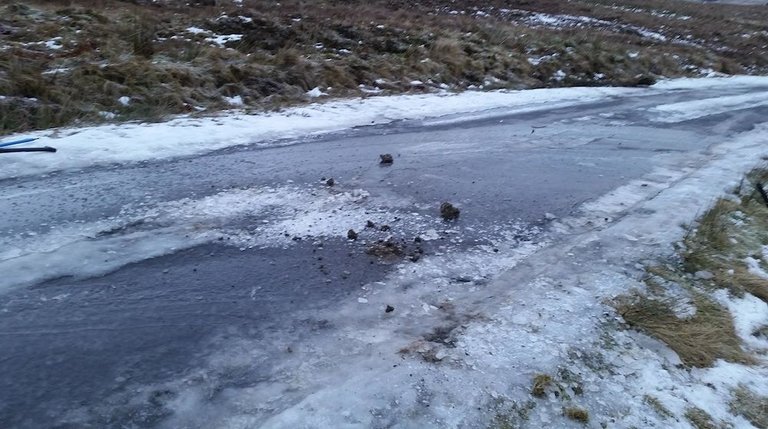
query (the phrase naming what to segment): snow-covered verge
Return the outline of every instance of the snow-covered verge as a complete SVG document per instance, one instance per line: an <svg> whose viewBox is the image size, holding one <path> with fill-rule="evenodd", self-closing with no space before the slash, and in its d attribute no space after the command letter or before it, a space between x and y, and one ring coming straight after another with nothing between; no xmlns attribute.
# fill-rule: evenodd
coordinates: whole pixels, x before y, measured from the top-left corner
<svg viewBox="0 0 768 429"><path fill-rule="evenodd" d="M629 88L565 88L510 91L474 92L407 95L336 101L289 109L276 113L248 114L237 111L208 118L181 117L164 123L143 123L99 126L82 128L64 128L25 134L40 138L39 144L54 146L59 150L56 154L2 154L0 178L9 178L102 164L142 161L193 155L239 145L258 144L262 145L279 144L280 140L294 139L374 124L384 124L399 120L415 120L461 114L464 121L467 113L478 113L473 118L534 111L592 103L612 98L657 94L661 91L768 85L767 77L737 76L726 78L694 79L676 79L661 82L647 89ZM690 112L707 111L692 104L684 106ZM11 141L20 136L11 135L4 141Z"/></svg>

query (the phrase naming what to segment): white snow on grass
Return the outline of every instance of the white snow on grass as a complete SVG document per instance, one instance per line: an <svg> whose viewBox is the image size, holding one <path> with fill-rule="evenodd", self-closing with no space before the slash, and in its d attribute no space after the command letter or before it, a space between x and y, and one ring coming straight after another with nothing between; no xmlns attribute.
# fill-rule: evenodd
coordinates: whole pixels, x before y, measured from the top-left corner
<svg viewBox="0 0 768 429"><path fill-rule="evenodd" d="M209 34L210 32L209 30L201 29L203 28L196 27L192 26L194 27L188 27L185 31L191 34Z"/></svg>
<svg viewBox="0 0 768 429"><path fill-rule="evenodd" d="M744 261L748 268L748 272L760 278L764 279L768 279L768 273L762 267L759 260L751 257L745 257Z"/></svg>
<svg viewBox="0 0 768 429"><path fill-rule="evenodd" d="M307 97L312 98L317 98L325 96L329 95L328 94L322 91L319 87L316 87L306 93Z"/></svg>
<svg viewBox="0 0 768 429"><path fill-rule="evenodd" d="M768 350L768 338L762 338L754 334L762 328L768 326L768 304L764 301L748 293L741 297L731 297L726 289L717 290L714 295L718 302L728 309L733 317L736 332L743 342L754 350L760 351L764 350Z"/></svg>
<svg viewBox="0 0 768 429"><path fill-rule="evenodd" d="M533 27L542 26L553 28L574 28L591 27L633 33L645 38L665 42L668 38L662 34L643 27L617 22L607 21L585 16L579 16L559 14L535 13L519 10L513 11L524 16L524 22Z"/></svg>
<svg viewBox="0 0 768 429"><path fill-rule="evenodd" d="M243 106L244 104L242 97L239 95L235 95L237 96L227 97L223 97L224 101L230 105L235 106Z"/></svg>
<svg viewBox="0 0 768 429"><path fill-rule="evenodd" d="M211 37L207 37L205 40L210 43L220 46L224 46L226 43L240 41L244 35L241 34L229 34L225 35L215 35Z"/></svg>
<svg viewBox="0 0 768 429"><path fill-rule="evenodd" d="M57 50L61 49L63 47L62 42L61 43L62 39L61 37L56 37L52 39L44 42L42 42L48 49Z"/></svg>

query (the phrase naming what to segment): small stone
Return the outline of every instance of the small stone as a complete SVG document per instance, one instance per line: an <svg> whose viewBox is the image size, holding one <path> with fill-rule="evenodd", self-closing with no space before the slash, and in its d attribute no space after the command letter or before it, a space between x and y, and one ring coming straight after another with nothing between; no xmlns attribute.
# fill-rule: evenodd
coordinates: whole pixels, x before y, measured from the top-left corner
<svg viewBox="0 0 768 429"><path fill-rule="evenodd" d="M389 165L393 164L393 156L390 154L381 154L380 157L380 164L385 165Z"/></svg>
<svg viewBox="0 0 768 429"><path fill-rule="evenodd" d="M382 225L380 228L380 230L384 232L389 231L390 231L391 227L388 225Z"/></svg>
<svg viewBox="0 0 768 429"><path fill-rule="evenodd" d="M460 210L448 202L443 202L440 207L440 213L442 218L447 221L454 220L458 218L460 214Z"/></svg>
<svg viewBox="0 0 768 429"><path fill-rule="evenodd" d="M368 300L365 298L360 297L359 299L358 297L358 302L363 304L368 303Z"/></svg>
<svg viewBox="0 0 768 429"><path fill-rule="evenodd" d="M708 271L698 271L694 273L694 277L698 279L705 280L710 280L714 278L714 274Z"/></svg>
<svg viewBox="0 0 768 429"><path fill-rule="evenodd" d="M385 313L390 313L394 311L394 307L390 305L387 305L385 309Z"/></svg>
<svg viewBox="0 0 768 429"><path fill-rule="evenodd" d="M417 262L420 260L421 256L419 253L413 253L409 258L411 262Z"/></svg>
<svg viewBox="0 0 768 429"><path fill-rule="evenodd" d="M357 240L359 234L352 229L349 229L347 233L347 238L350 240Z"/></svg>
<svg viewBox="0 0 768 429"><path fill-rule="evenodd" d="M557 219L557 216L551 213L545 213L544 216L545 220L551 220L549 221Z"/></svg>
<svg viewBox="0 0 768 429"><path fill-rule="evenodd" d="M376 227L375 223L369 220L368 220L366 224L366 228L374 228Z"/></svg>
<svg viewBox="0 0 768 429"><path fill-rule="evenodd" d="M333 178L329 178L326 182L326 185L330 187L333 187L335 184L335 180Z"/></svg>

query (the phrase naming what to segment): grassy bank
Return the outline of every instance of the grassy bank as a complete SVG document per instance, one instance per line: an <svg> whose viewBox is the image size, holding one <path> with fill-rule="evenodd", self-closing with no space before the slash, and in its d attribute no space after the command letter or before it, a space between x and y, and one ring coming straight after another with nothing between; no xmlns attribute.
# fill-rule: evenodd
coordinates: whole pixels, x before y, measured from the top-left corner
<svg viewBox="0 0 768 429"><path fill-rule="evenodd" d="M0 29L0 134L79 123L130 120L158 120L170 114L200 114L229 108L274 109L327 97L364 96L423 91L591 85L634 85L651 83L656 77L697 76L711 72L760 74L768 71L768 34L762 24L768 20L767 8L652 1L456 1L283 1L278 4L259 0L177 1L60 0L56 1L20 1L2 6Z"/></svg>

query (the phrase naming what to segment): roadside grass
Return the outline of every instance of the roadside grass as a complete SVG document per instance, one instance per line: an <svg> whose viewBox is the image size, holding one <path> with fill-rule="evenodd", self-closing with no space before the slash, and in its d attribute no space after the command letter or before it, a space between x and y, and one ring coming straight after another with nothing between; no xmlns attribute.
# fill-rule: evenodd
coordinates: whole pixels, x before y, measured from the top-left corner
<svg viewBox="0 0 768 429"><path fill-rule="evenodd" d="M581 377L566 367L560 367L556 377L545 373L536 374L533 378L530 393L534 398L541 400L550 399L548 400L556 399L562 402L563 406L562 411L562 415L568 419L584 424L588 423L590 419L588 410L579 406L575 405L574 397L582 396L584 392Z"/></svg>
<svg viewBox="0 0 768 429"><path fill-rule="evenodd" d="M679 262L649 267L645 280L646 289L614 300L614 305L629 327L642 331L662 341L675 351L686 366L711 367L717 359L753 365L756 361L745 348L734 328L733 315L709 295L719 289L726 289L736 297L749 293L763 300L768 300L768 276L762 271L767 262L764 250L768 242L768 207L753 184L768 181L768 169L756 169L750 173L733 193L719 200L693 225L684 239ZM679 311L686 306L693 311ZM759 329L753 334L759 336L763 332Z"/></svg>
<svg viewBox="0 0 768 429"><path fill-rule="evenodd" d="M674 311L674 302L667 298L636 295L617 305L617 310L630 327L640 330L662 341L675 351L685 365L697 367L711 367L717 359L723 359L731 362L750 363L751 359L741 348L741 341L735 332L731 315L726 309L701 293L693 292L693 303L695 307L695 314L687 318L681 318Z"/></svg>
<svg viewBox="0 0 768 429"><path fill-rule="evenodd" d="M731 411L735 414L741 415L756 427L768 427L768 397L762 396L755 393L745 386L742 385L733 391L733 398L730 404Z"/></svg>
<svg viewBox="0 0 768 429"><path fill-rule="evenodd" d="M696 407L691 407L686 410L684 417L697 429L727 429L725 425L716 423L713 417L703 409Z"/></svg>
<svg viewBox="0 0 768 429"><path fill-rule="evenodd" d="M730 6L693 6L652 2L652 7L632 1L603 3L580 0L569 2L519 2L514 10L502 0L415 1L319 1L284 0L279 5L261 0L203 2L90 0L34 0L0 5L0 134L75 124L131 120L161 120L171 114L207 114L224 109L270 110L313 101L306 93L316 87L329 97L366 96L441 90L527 88L557 86L644 85L658 77L695 76L710 70L731 73L765 73L768 68L767 38L760 32L768 11ZM534 13L566 14L592 17L606 22L594 25L546 26L532 19ZM647 37L645 29L665 32L665 40ZM705 29L717 23L721 29L713 33Z"/></svg>
<svg viewBox="0 0 768 429"><path fill-rule="evenodd" d="M768 279L756 273L747 262L749 258L761 267L765 266L763 248L768 242L768 208L755 188L754 183L764 183L768 177L766 170L756 170L748 175L733 198L719 200L710 211L703 216L696 226L685 238L684 267L689 272L707 271L713 274L713 283L718 287L725 287L738 296L748 293L768 302Z"/></svg>
<svg viewBox="0 0 768 429"><path fill-rule="evenodd" d="M653 409L658 415L666 419L670 418L674 418L674 414L665 407L661 401L657 398L648 394L643 397L643 402Z"/></svg>

